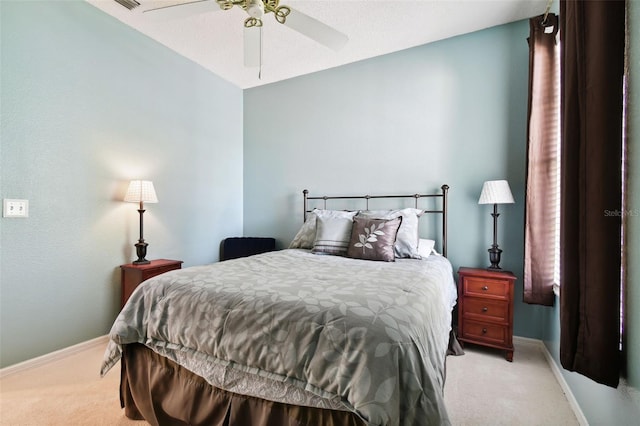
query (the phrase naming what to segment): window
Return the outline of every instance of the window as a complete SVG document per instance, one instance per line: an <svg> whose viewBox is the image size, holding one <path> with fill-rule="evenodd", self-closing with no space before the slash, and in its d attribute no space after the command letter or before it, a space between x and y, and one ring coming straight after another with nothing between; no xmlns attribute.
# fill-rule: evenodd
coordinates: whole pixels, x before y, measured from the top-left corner
<svg viewBox="0 0 640 426"><path fill-rule="evenodd" d="M546 16L533 17L530 21L529 52L529 90L527 152L527 177L525 219L525 239L524 290L523 300L527 303L550 306L555 303L554 286L559 282L560 190L560 63L558 32L558 15L550 14Z"/></svg>

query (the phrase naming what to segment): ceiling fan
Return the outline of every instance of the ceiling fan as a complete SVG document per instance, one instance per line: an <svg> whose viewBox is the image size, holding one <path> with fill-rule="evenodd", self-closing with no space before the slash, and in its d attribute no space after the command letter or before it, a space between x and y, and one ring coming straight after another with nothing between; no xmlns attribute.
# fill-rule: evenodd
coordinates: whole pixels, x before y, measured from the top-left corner
<svg viewBox="0 0 640 426"><path fill-rule="evenodd" d="M348 42L348 37L343 33L329 26L314 18L285 5L280 5L280 0L205 0L183 1L147 2L141 7L141 3L137 0L114 0L131 10L135 10L147 16L159 19L175 19L189 16L195 14L219 10L228 10L236 6L246 11L249 16L244 20L244 65L248 67L262 66L262 17L272 12L277 22L286 26L335 51L339 51Z"/></svg>

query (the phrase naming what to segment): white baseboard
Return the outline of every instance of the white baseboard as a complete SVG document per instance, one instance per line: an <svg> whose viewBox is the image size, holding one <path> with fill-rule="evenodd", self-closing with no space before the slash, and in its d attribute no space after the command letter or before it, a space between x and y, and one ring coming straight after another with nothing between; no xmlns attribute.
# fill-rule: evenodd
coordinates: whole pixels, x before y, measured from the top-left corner
<svg viewBox="0 0 640 426"><path fill-rule="evenodd" d="M555 377L563 391L578 421L581 426L590 426L569 386L552 356L549 352L547 348L541 340L515 336L512 338L516 342L529 343L540 347Z"/></svg>
<svg viewBox="0 0 640 426"><path fill-rule="evenodd" d="M11 375L31 369L66 358L79 352L98 346L107 346L108 338L107 334L99 337L65 348L16 364L0 369L0 379L7 377Z"/></svg>

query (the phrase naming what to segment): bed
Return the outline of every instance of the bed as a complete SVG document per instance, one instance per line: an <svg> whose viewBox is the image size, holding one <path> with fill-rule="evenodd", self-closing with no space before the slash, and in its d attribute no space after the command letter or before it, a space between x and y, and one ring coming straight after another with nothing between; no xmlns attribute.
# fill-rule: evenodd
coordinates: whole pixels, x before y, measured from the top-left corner
<svg viewBox="0 0 640 426"><path fill-rule="evenodd" d="M451 333L451 313L457 297L452 268L446 257L446 225L447 185L443 185L439 194L341 197L312 197L304 190L304 223L288 249L172 271L150 279L137 288L113 324L101 371L102 376L120 360L121 368L120 398L127 418L147 420L150 424L256 425L449 425L444 399L445 361ZM437 250L434 240L418 238L420 218L428 214L438 215L443 236ZM372 211L368 203L378 198L391 199L413 198L414 207ZM362 210L327 210L327 203L338 200L365 200ZM420 199L440 201L440 207L432 210L417 209ZM320 209L309 205L321 201Z"/></svg>

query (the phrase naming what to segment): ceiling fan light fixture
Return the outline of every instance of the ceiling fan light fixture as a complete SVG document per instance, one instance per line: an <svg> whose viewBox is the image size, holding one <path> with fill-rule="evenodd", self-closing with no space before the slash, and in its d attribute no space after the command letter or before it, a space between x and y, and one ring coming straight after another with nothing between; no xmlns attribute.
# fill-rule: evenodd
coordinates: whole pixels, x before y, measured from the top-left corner
<svg viewBox="0 0 640 426"><path fill-rule="evenodd" d="M264 5L262 0L247 0L246 6L246 10L249 15L254 18L259 19L264 15Z"/></svg>
<svg viewBox="0 0 640 426"><path fill-rule="evenodd" d="M246 11L249 16L244 20L244 64L249 67L262 67L262 19L265 14L272 13L276 21L305 36L335 51L342 49L348 41L347 35L312 17L284 5L280 6L280 0L164 0L170 2L159 7L144 7L142 11L146 16L169 19L185 18L196 13L210 12L212 8L224 10L229 10L236 6ZM136 8L141 0L114 0L128 8ZM144 0L146 6L160 0Z"/></svg>

